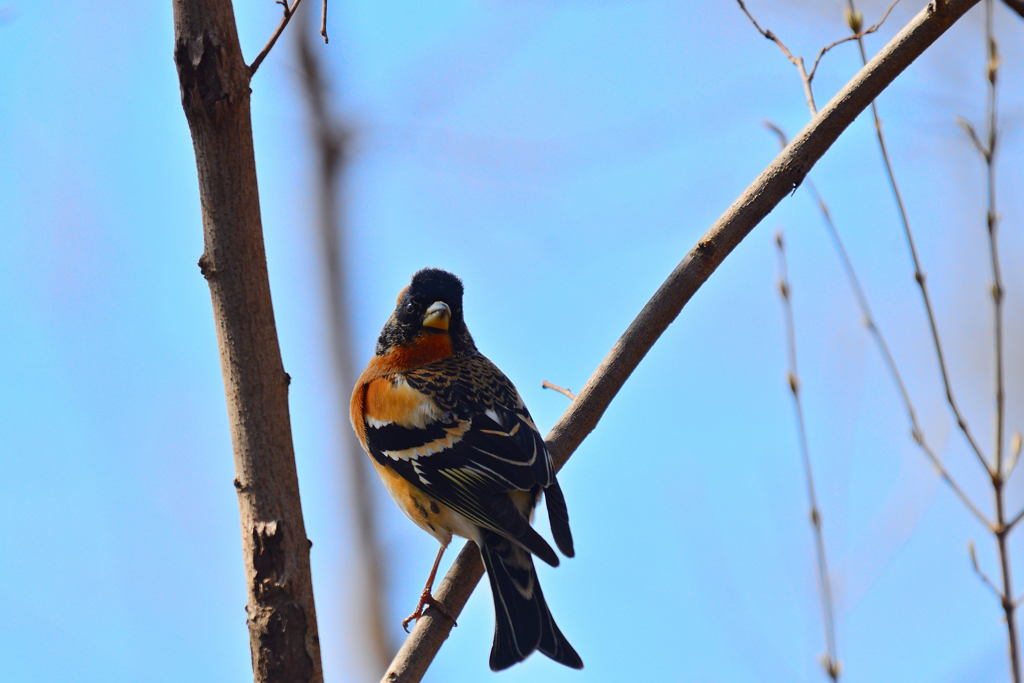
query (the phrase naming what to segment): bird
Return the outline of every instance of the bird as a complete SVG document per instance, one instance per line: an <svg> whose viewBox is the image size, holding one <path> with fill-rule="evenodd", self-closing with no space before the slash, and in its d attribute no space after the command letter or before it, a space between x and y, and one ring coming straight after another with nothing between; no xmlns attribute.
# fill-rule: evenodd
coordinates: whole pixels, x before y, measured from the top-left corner
<svg viewBox="0 0 1024 683"><path fill-rule="evenodd" d="M374 355L356 382L350 404L350 418L359 440L388 491L405 514L441 544L416 610L401 623L405 628L429 606L455 622L431 591L440 561L454 534L476 542L489 580L495 606L495 633L488 666L494 671L507 669L537 651L570 668L581 669L584 663L553 620L538 581L532 556L558 567L560 557L531 525L534 509L544 497L556 546L567 558L575 556L566 503L543 439L514 384L487 358L478 351L464 319L462 280L446 270L427 267L416 272L397 298L396 307L379 334Z"/></svg>

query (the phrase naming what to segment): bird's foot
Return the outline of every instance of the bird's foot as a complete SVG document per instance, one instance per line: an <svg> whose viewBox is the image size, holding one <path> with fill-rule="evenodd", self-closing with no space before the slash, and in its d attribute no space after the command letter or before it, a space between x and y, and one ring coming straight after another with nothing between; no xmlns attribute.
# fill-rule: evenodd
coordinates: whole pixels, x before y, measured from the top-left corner
<svg viewBox="0 0 1024 683"><path fill-rule="evenodd" d="M402 621L403 629L408 633L408 624L413 621L418 620L423 614L424 607L431 607L437 611L443 616L452 622L453 626L457 626L456 620L447 610L442 603L436 600L430 593L429 589L425 589L421 595L415 611Z"/></svg>

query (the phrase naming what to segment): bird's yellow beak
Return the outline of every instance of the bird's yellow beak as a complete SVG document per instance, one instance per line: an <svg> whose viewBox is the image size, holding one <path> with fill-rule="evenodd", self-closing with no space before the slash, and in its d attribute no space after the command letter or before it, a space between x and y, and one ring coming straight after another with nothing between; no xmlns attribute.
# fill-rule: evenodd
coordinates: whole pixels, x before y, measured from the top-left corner
<svg viewBox="0 0 1024 683"><path fill-rule="evenodd" d="M449 306L443 302L438 301L431 304L425 313L422 322L422 327L429 327L445 331L449 329L449 323L451 316L451 310Z"/></svg>

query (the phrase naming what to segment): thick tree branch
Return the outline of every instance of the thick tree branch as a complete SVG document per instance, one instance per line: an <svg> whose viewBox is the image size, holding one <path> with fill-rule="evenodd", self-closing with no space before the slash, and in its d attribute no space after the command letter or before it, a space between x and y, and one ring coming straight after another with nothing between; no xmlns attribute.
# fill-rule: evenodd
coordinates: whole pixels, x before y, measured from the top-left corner
<svg viewBox="0 0 1024 683"><path fill-rule="evenodd" d="M210 288L234 454L248 600L246 608L255 681L323 681L309 560L310 543L304 529L292 441L288 403L288 375L284 371L275 326L262 233L250 118L249 71L241 54L230 0L173 0L175 39L174 57L180 84L182 103L192 136L197 166L205 246L199 264Z"/></svg>
<svg viewBox="0 0 1024 683"><path fill-rule="evenodd" d="M599 421L612 399L665 329L736 245L783 199L799 185L807 173L852 121L908 66L979 0L949 0L929 4L872 59L822 110L773 161L696 244L666 280L612 348L547 437L547 445L559 469ZM408 637L385 676L384 681L419 681L451 629L450 621L427 613ZM467 542L434 596L443 602L453 616L457 617L483 572L477 549Z"/></svg>

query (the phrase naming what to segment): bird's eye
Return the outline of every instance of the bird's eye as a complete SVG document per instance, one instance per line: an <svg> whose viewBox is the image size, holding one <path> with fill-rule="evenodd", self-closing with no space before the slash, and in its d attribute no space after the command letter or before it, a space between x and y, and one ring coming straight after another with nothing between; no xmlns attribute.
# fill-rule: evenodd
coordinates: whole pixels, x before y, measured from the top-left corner
<svg viewBox="0 0 1024 683"><path fill-rule="evenodd" d="M416 309L416 305L411 301L406 304L404 309L406 313L411 315L415 313Z"/></svg>

